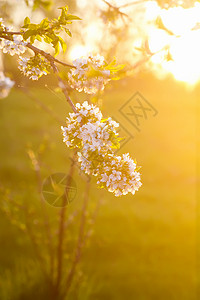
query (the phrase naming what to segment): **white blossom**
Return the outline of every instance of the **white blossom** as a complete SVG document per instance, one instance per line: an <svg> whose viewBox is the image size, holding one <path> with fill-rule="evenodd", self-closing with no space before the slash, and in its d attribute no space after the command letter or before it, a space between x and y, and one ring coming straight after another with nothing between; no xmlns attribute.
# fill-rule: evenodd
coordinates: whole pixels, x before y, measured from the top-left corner
<svg viewBox="0 0 200 300"><path fill-rule="evenodd" d="M24 53L26 49L26 47L25 47L27 43L22 40L21 36L13 35L13 41L2 38L1 37L0 44L0 49L2 49L3 53L7 53L11 55L12 56L16 54L19 55Z"/></svg>
<svg viewBox="0 0 200 300"><path fill-rule="evenodd" d="M33 80L37 80L43 75L47 75L48 73L46 72L48 72L46 68L49 68L49 62L44 58L41 60L40 61L37 57L37 66L34 66L34 61L35 57L31 58L23 57L20 56L19 64L18 68L23 72L23 74Z"/></svg>
<svg viewBox="0 0 200 300"><path fill-rule="evenodd" d="M14 86L15 82L10 79L9 77L5 77L4 73L2 72L0 72L0 98L4 98L8 96L9 93L11 88Z"/></svg>
<svg viewBox="0 0 200 300"><path fill-rule="evenodd" d="M116 129L118 125L115 121L114 124L111 118L106 119L102 121L103 117L98 107L97 107L92 104L90 106L86 100L81 107L79 103L76 106L77 113L70 113L70 117L67 120L67 126L62 128L64 138L64 142L70 140L73 147L87 147L87 149L93 151L97 150L100 153L104 148L104 151L111 151L112 147L112 143L111 141L112 137L116 138L118 135Z"/></svg>
<svg viewBox="0 0 200 300"><path fill-rule="evenodd" d="M63 140L68 147L73 148L79 148L78 155L78 161L82 170L87 174L92 175L96 177L98 186L106 188L110 192L114 193L116 196L125 195L129 192L133 194L138 190L141 185L140 178L140 174L136 165L136 162L130 157L128 153L121 156L115 156L113 148L117 145L119 141L117 130L118 124L110 118L104 119L98 107L94 106L93 104L89 105L87 101L82 104L78 103L77 102L76 107L77 112L68 114L70 115L66 119L66 127L61 127L63 134Z"/></svg>
<svg viewBox="0 0 200 300"><path fill-rule="evenodd" d="M99 55L94 56L90 55L89 56L80 58L73 61L73 64L76 68L71 69L68 75L69 85L73 88L80 92L83 91L88 94L94 94L98 92L103 90L105 86L110 80L109 75L110 77L110 71L108 70L104 70L105 65L105 61L104 57Z"/></svg>
<svg viewBox="0 0 200 300"><path fill-rule="evenodd" d="M125 195L129 193L135 194L135 191L139 191L138 190L142 184L140 180L141 180L136 164L132 158L130 158L129 153L126 153L121 156L117 156L113 154L109 155L102 163L103 167L103 172L97 172L97 182L100 187L107 187L108 191L113 192L116 196Z"/></svg>

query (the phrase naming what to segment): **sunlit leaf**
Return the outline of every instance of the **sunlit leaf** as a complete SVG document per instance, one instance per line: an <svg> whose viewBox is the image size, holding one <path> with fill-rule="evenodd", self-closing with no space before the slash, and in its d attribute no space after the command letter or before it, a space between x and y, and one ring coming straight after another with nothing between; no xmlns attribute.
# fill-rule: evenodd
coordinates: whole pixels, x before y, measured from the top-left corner
<svg viewBox="0 0 200 300"><path fill-rule="evenodd" d="M67 46L64 40L59 36L58 39L59 37L59 41L63 50L63 52L65 52L67 48Z"/></svg>
<svg viewBox="0 0 200 300"><path fill-rule="evenodd" d="M49 26L49 22L48 18L46 18L42 20L40 24L39 24L42 29L47 29Z"/></svg>
<svg viewBox="0 0 200 300"><path fill-rule="evenodd" d="M26 25L30 23L30 21L29 17L26 17L24 20L24 25Z"/></svg>
<svg viewBox="0 0 200 300"><path fill-rule="evenodd" d="M28 30L23 34L23 38L26 40L30 37L38 33L37 32L36 30Z"/></svg>
<svg viewBox="0 0 200 300"><path fill-rule="evenodd" d="M78 18L80 17L73 15L69 14L66 16L66 20L81 20L81 18Z"/></svg>
<svg viewBox="0 0 200 300"><path fill-rule="evenodd" d="M65 31L71 38L72 36L72 34L70 30L66 28L65 27Z"/></svg>
<svg viewBox="0 0 200 300"><path fill-rule="evenodd" d="M60 50L59 43L58 41L54 46L55 50L55 52L54 56L57 56L58 55Z"/></svg>

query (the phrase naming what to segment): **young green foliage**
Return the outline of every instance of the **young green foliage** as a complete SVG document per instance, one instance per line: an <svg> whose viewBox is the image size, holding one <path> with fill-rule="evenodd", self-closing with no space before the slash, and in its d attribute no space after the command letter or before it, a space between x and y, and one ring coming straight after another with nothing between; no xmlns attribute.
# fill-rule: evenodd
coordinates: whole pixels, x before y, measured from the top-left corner
<svg viewBox="0 0 200 300"><path fill-rule="evenodd" d="M61 9L61 13L58 19L49 20L48 18L43 19L39 24L37 24L31 23L29 18L27 16L24 20L24 24L23 28L25 29L23 36L24 40L30 39L30 43L32 43L33 44L35 40L44 41L44 42L52 45L55 50L55 56L59 54L60 49L60 45L64 53L66 51L67 45L65 41L59 35L61 31L65 30L65 31L70 37L72 36L71 32L67 26L67 25L72 24L73 19L74 20L80 20L80 18L74 15L70 14L68 14L68 8L69 7L66 6L58 8Z"/></svg>
<svg viewBox="0 0 200 300"><path fill-rule="evenodd" d="M110 76L111 78L109 79L114 80L119 80L120 78L119 74L122 69L124 69L125 65L123 64L118 65L116 64L116 60L115 58L110 62L112 63L105 63L104 69L107 70L111 71L110 72Z"/></svg>

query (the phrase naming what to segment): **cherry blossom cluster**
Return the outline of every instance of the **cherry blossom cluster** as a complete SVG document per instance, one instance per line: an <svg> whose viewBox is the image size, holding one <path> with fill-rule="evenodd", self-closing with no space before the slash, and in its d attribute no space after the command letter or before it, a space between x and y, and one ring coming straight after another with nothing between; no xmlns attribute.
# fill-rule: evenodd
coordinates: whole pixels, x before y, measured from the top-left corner
<svg viewBox="0 0 200 300"><path fill-rule="evenodd" d="M21 36L17 35L12 35L11 34L10 39L11 40L2 38L0 40L0 49L2 49L3 53L7 53L11 55L12 56L16 54L19 55L25 52L27 43L24 41L23 40ZM5 25L2 18L0 18L0 32L7 33L13 28Z"/></svg>
<svg viewBox="0 0 200 300"><path fill-rule="evenodd" d="M50 69L50 65L49 61L45 59L45 58L38 54L34 56L29 58L20 56L19 64L18 68L23 72L23 74L33 80L38 80L42 75L46 75L49 73Z"/></svg>
<svg viewBox="0 0 200 300"><path fill-rule="evenodd" d="M66 145L71 148L79 148L78 155L78 160L82 169L86 174L96 176L98 187L102 187L115 194L115 196L125 195L129 192L133 194L138 190L141 185L140 178L140 173L139 173L135 162L130 158L129 154L124 154L121 156L116 156L114 153L114 148L119 144L119 140L117 129L119 124L114 121L110 118L104 119L98 107L94 106L93 104L89 105L87 101L81 105L76 103L76 113L70 113L66 120L66 127L61 127Z"/></svg>
<svg viewBox="0 0 200 300"><path fill-rule="evenodd" d="M103 172L97 172L97 183L100 187L107 188L109 192L113 192L117 196L125 195L129 193L135 194L135 191L139 191L138 190L142 184L140 180L140 174L136 165L136 163L131 157L130 159L129 152L121 156L117 156L113 154L109 155L106 160L102 162L102 166Z"/></svg>
<svg viewBox="0 0 200 300"><path fill-rule="evenodd" d="M16 54L19 55L24 53L26 49L26 42L24 42L20 36L14 35L13 36L13 40L9 40L2 38L1 37L0 44L0 49L2 49L3 53L7 53L11 55L12 56Z"/></svg>
<svg viewBox="0 0 200 300"><path fill-rule="evenodd" d="M11 88L14 86L15 82L10 79L10 78L5 76L3 72L0 72L0 98L4 98L8 96L9 93Z"/></svg>
<svg viewBox="0 0 200 300"><path fill-rule="evenodd" d="M76 68L71 69L68 75L69 85L73 88L80 92L83 91L88 94L94 94L100 91L104 90L105 85L110 81L110 70L106 70L105 67L106 63L104 57L99 55L94 56L90 55L89 55L85 57L79 58L73 61L73 64Z"/></svg>

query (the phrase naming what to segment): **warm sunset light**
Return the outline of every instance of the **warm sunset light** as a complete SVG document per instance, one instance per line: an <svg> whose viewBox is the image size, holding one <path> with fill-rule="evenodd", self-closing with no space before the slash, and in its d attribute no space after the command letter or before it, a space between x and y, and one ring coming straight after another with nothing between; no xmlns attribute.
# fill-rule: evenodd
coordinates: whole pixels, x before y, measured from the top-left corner
<svg viewBox="0 0 200 300"><path fill-rule="evenodd" d="M0 206L0 300L185 300L200 300L200 265L197 260L200 253L200 220L200 208L197 195L199 180L197 170L200 163L197 150L199 141L200 113L200 0L0 0Z"/></svg>
<svg viewBox="0 0 200 300"><path fill-rule="evenodd" d="M163 78L168 74L172 74L176 80L185 82L191 86L195 85L200 79L200 61L199 57L200 49L200 43L196 42L200 39L200 3L196 2L194 6L189 8L185 8L181 6L166 8L161 8L156 1L141 1L137 9L130 7L130 14L133 21L129 21L130 26L127 32L128 37L123 46L119 44L118 57L124 57L132 66L137 62L133 53L133 49L141 44L143 40L147 39L149 44L149 49L154 54L149 61L147 65L159 78ZM108 30L105 31L103 20L100 19L96 20L96 15L102 6L106 4L102 1L99 2L95 0L87 17L91 22L82 28L82 34L85 40L84 45L73 45L69 51L69 58L72 60L92 52L96 52L99 46L104 50L107 44L111 46L116 41L112 35L108 35L109 30L112 29L112 25L108 23ZM117 1L118 5L122 5L127 4L127 1ZM162 27L157 23L158 18L162 24ZM120 21L118 19L118 27L120 32ZM138 12L141 16L137 19ZM135 27L139 28L137 33ZM125 9L121 11L127 12ZM87 3L85 7L87 9Z"/></svg>
<svg viewBox="0 0 200 300"><path fill-rule="evenodd" d="M87 54L89 50L90 49L86 46L82 45L75 45L70 49L70 53L69 56L72 61L75 59L79 58L79 57L87 55Z"/></svg>
<svg viewBox="0 0 200 300"><path fill-rule="evenodd" d="M148 35L149 45L151 52L159 52L151 58L150 64L157 72L158 76L168 72L173 74L176 79L187 83L193 85L200 80L200 61L199 57L200 49L200 43L197 42L200 38L200 26L198 26L200 19L200 4L196 3L194 7L186 9L182 7L174 7L167 9L160 9L155 2L152 2L147 4L147 12L146 10L147 17L151 16L151 9L154 16L157 11L157 17L160 17L165 29L151 28ZM166 54L162 49L167 46L168 48L168 54L170 59L166 60Z"/></svg>

